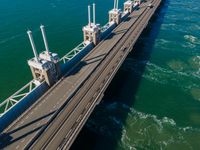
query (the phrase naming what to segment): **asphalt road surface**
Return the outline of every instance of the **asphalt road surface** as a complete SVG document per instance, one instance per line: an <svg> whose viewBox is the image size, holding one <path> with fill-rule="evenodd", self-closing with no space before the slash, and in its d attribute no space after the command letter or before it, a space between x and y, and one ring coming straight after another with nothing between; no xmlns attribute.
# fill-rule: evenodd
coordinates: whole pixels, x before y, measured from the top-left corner
<svg viewBox="0 0 200 150"><path fill-rule="evenodd" d="M0 148L11 149L23 149L28 146L31 146L31 149L55 149L60 148L69 149L82 127L93 110L103 96L104 91L111 81L116 72L128 54L128 52L136 41L148 22L161 0L151 0L142 4L138 10L129 15L127 19L115 28L109 36L100 43L85 57L69 71L65 78L61 80L48 91L32 106L4 131L3 135L0 139ZM151 2L153 3L154 7L150 8L147 5Z"/></svg>

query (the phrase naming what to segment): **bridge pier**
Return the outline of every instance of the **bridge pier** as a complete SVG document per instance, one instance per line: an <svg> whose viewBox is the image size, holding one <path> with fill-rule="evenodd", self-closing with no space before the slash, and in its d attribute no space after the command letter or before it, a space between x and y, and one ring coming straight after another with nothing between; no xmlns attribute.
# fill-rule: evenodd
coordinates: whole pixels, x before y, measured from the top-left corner
<svg viewBox="0 0 200 150"><path fill-rule="evenodd" d="M124 5L124 12L127 12L132 13L133 9L133 2L130 0L129 0L125 2Z"/></svg>
<svg viewBox="0 0 200 150"><path fill-rule="evenodd" d="M121 17L122 13L120 9L118 9L118 0L114 0L114 8L113 9L109 11L109 23L114 22L118 25L121 21Z"/></svg>
<svg viewBox="0 0 200 150"><path fill-rule="evenodd" d="M142 0L134 0L135 5L136 4L140 4L139 5L144 1Z"/></svg>
<svg viewBox="0 0 200 150"><path fill-rule="evenodd" d="M35 45L32 35L32 33L31 31L27 31L29 38L33 51L35 57L29 60L28 61L34 80L41 82L45 80L49 86L54 85L52 84L56 83L59 78L60 74L60 67L58 63L59 62L59 58L57 54L49 52L48 44L47 41L44 29L44 26L41 25L41 29L45 45L46 51L42 52L38 57L38 54Z"/></svg>
<svg viewBox="0 0 200 150"><path fill-rule="evenodd" d="M63 64L70 68L67 75L54 86L48 90L48 85L44 82L35 89L33 90L29 90L24 99L15 105L15 109L10 109L0 122L1 124L3 121L3 127L0 127L1 130L6 127L9 122L6 117L14 117L18 119L3 131L3 135L0 139L0 150L4 140L3 146L13 149L69 149L75 139L83 126L94 109L100 102L106 89L112 80L117 71L122 64L145 27L153 14L159 5L161 0L149 0L141 4L141 7L137 10L130 14L127 11L131 12L130 5L127 5L126 12L121 13L120 9L118 9L118 1L115 0L113 12L117 14L114 18L109 17L112 21L106 24L106 30L102 30L96 22L95 13L95 5L93 5L93 23L91 23L90 11L90 7L88 7L88 16L89 21L88 25L83 28L84 36L84 41L81 45L74 49L75 54L68 58L71 54L64 57L67 61ZM40 83L45 80L49 85L53 84L55 80L54 76L56 71L58 72L55 67L58 62L58 55L54 53L49 52L49 49L44 29L44 26L40 26L45 46L45 51L38 56L33 39L31 30L27 32L30 40L33 51L35 57L28 61L35 80L39 81ZM95 43L97 45L100 33L104 33L105 40L93 49ZM39 97L41 98L30 107L29 106ZM22 112L22 107L29 108L24 112ZM12 136L12 140L8 139L6 135ZM138 6L138 0L136 2L133 7ZM150 1L153 7L149 7L149 3ZM40 97L45 91L48 91L41 97ZM18 113L22 115L19 117L16 114ZM111 30L113 34L109 34ZM128 1L126 4L130 4ZM90 51L90 53L85 54ZM15 96L10 98L15 98Z"/></svg>
<svg viewBox="0 0 200 150"><path fill-rule="evenodd" d="M54 81L55 82L60 78L61 74L61 70L59 62L60 59L57 53L53 53L49 51L48 45L46 37L46 33L45 32L44 27L42 24L40 27L42 33L43 39L45 45L45 49L47 49L41 53L40 53L39 57L44 60L49 61L47 62L52 63L53 66L51 67L54 67L54 72L51 73L53 73Z"/></svg>
<svg viewBox="0 0 200 150"><path fill-rule="evenodd" d="M96 24L95 4L93 4L93 23L91 23L91 13L90 6L88 6L88 25L84 26L83 29L84 38L84 42L86 45L90 43L91 42L93 42L94 45L97 45L100 41L100 25L98 24Z"/></svg>

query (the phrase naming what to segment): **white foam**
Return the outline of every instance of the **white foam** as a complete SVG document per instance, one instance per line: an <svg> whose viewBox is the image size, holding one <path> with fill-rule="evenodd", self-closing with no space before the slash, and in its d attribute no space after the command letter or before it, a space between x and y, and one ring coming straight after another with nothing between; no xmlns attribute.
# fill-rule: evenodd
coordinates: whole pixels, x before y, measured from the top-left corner
<svg viewBox="0 0 200 150"><path fill-rule="evenodd" d="M165 23L161 25L161 29L164 30L174 29L177 25L173 23L169 23L167 24Z"/></svg>
<svg viewBox="0 0 200 150"><path fill-rule="evenodd" d="M197 84L192 84L195 83L200 79L200 63L195 72L194 68L195 69L194 63L200 62L200 56L196 56L191 58L188 62L184 62L179 60L171 60L168 64L169 68L162 67L156 64L149 62L145 61L147 60L142 61L138 61L133 59L130 59L124 64L123 69L129 71L134 72L134 74L140 75L145 79L152 82L164 85L168 85L177 87L187 92L190 92L190 89L194 87L199 87L200 89L200 85L197 86ZM139 69L141 65L145 65L145 72ZM180 83L184 83L185 84L180 84Z"/></svg>
<svg viewBox="0 0 200 150"><path fill-rule="evenodd" d="M200 40L196 37L192 35L184 35L185 40L186 40L193 44L200 44Z"/></svg>
<svg viewBox="0 0 200 150"><path fill-rule="evenodd" d="M141 147L145 149L145 145L154 146L156 145L157 149L159 146L159 149L166 148L168 147L168 145L177 143L185 145L186 144L189 148L190 146L190 142L192 142L187 140L189 139L185 137L188 135L183 133L187 132L191 132L196 131L197 135L200 134L200 130L199 129L195 129L191 127L177 127L176 123L172 118L164 117L162 119L158 119L157 116L151 114L147 114L140 112L137 111L132 108L130 109L132 115L129 117L135 118L135 120L138 120L138 123L133 125L130 129L125 127L123 128L121 141L123 145L122 147L126 149L129 149L137 147ZM128 132L133 132L137 133L135 134L136 138L132 139L128 136L132 134ZM148 122L147 122L141 126L141 122L144 122L144 120L148 120ZM157 130L157 131L152 132L152 129L153 131L155 126ZM134 130L136 126L137 131L128 131L130 130ZM141 138L142 135L142 140Z"/></svg>
<svg viewBox="0 0 200 150"><path fill-rule="evenodd" d="M102 118L105 118L105 120L99 120L99 115L97 121L90 119L88 124L92 123L88 127L92 130L98 134L102 134L104 136L114 137L116 133L116 129L120 129L122 134L120 141L118 142L118 146L123 149L132 149L134 150L138 148L146 149L152 146L157 149L164 149L168 147L177 143L184 145L186 144L187 147L189 147L191 143L191 140L187 141L191 135L190 133L195 133L194 137L200 135L200 130L188 126L186 127L179 127L173 119L168 117L158 118L156 115L144 113L136 110L133 108L125 104L117 102L114 102L109 104L105 104L104 109L105 107L105 112L100 111ZM128 113L125 124L122 124L121 119L120 121L120 116L115 115L114 111L118 114L119 110L124 112L124 111Z"/></svg>

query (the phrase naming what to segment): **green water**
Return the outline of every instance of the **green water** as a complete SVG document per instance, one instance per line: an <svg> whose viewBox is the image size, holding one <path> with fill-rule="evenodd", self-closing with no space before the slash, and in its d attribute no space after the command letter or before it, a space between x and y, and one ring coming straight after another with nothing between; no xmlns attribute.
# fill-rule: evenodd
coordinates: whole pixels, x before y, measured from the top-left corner
<svg viewBox="0 0 200 150"><path fill-rule="evenodd" d="M42 0L44 1L36 0L1 0L0 11L0 64L1 68L0 77L0 101L2 101L6 98L12 94L25 84L32 79L30 70L27 64L27 60L33 57L33 53L30 44L26 31L29 29L33 31L33 35L36 45L38 52L44 50L44 46L41 33L39 27L43 23L46 27L46 32L49 44L50 50L58 53L60 57L61 57L69 51L78 45L83 40L82 27L87 24L87 5L92 3L93 1L82 0L78 2L71 0ZM97 7L97 21L103 25L107 23L107 11L111 8L113 4L112 0L106 1L107 6L99 0L96 1Z"/></svg>
<svg viewBox="0 0 200 150"><path fill-rule="evenodd" d="M138 41L133 51L126 60L108 89L102 102L95 110L82 131L72 148L73 149L115 149L119 150L136 149L140 150L147 149L167 149L172 150L183 149L187 150L192 149L196 150L200 149L200 62L200 22L199 18L200 14L200 9L199 0L165 0L159 11L156 14L147 28ZM34 38L39 52L44 48L39 28L40 23L45 25L50 48L61 56L63 55L82 41L82 26L87 23L87 5L95 1L82 0L80 1L64 0L45 0L41 1L37 0L2 0L0 7L0 64L1 68L0 77L0 100L4 99L32 79L27 63L27 59L31 58L33 55L26 33L27 28L33 30ZM104 25L107 21L108 11L113 5L113 0L96 0L97 8L97 21ZM121 6L123 1L119 1Z"/></svg>

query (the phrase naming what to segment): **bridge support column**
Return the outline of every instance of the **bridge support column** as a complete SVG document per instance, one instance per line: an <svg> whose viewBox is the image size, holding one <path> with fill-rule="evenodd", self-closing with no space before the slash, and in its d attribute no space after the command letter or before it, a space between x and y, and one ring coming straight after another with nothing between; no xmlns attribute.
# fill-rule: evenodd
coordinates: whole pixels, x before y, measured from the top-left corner
<svg viewBox="0 0 200 150"><path fill-rule="evenodd" d="M114 23L119 24L121 21L121 15L122 13L120 9L118 9L118 0L114 0L114 8L113 9L109 11L109 22L111 23L112 22L116 22Z"/></svg>
<svg viewBox="0 0 200 150"><path fill-rule="evenodd" d="M130 0L129 0L125 2L124 5L124 12L127 12L132 13L133 9L133 2Z"/></svg>
<svg viewBox="0 0 200 150"><path fill-rule="evenodd" d="M90 6L88 6L88 25L87 25L83 27L84 41L85 44L90 44L88 43L93 42L95 46L96 45L100 42L100 25L98 24L96 24L95 4L93 4L93 21L91 24L91 17L90 10Z"/></svg>
<svg viewBox="0 0 200 150"><path fill-rule="evenodd" d="M39 58L39 56L38 56L34 42L31 31L27 31L27 33L29 37L34 54L35 57L29 60L28 59L28 63L32 72L33 78L37 81L41 82L45 80L49 86L53 85L57 80L57 76L59 68L58 65L58 61L59 59L57 55L46 50L46 51L41 53ZM47 41L44 42L46 42L45 46L47 49Z"/></svg>
<svg viewBox="0 0 200 150"><path fill-rule="evenodd" d="M52 64L52 67L56 69L53 69L52 76L53 76L55 81L53 82L55 82L60 78L61 74L60 66L59 61L60 59L57 53L53 53L49 51L48 45L46 37L46 33L45 32L44 27L42 24L40 27L42 34L45 47L46 50L41 53L40 53L39 57L42 59L47 61Z"/></svg>
<svg viewBox="0 0 200 150"><path fill-rule="evenodd" d="M139 4L139 6L142 2L142 0L134 0L134 4Z"/></svg>

